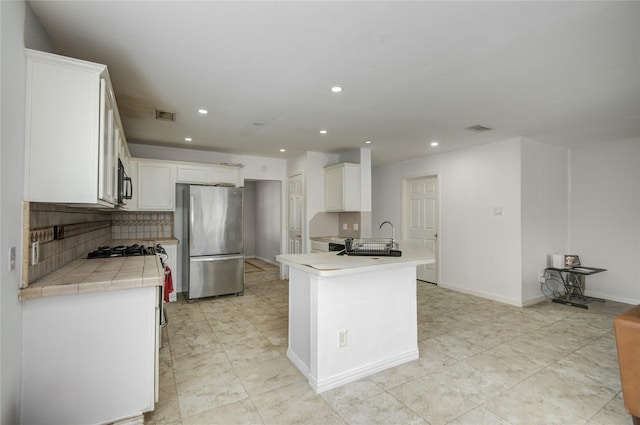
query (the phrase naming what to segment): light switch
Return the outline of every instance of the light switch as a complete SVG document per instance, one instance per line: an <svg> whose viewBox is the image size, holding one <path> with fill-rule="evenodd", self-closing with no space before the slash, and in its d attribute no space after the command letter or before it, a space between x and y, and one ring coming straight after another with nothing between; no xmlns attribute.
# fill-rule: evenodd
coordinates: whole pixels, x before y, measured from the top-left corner
<svg viewBox="0 0 640 425"><path fill-rule="evenodd" d="M354 231L358 231L359 227L358 223L354 223L353 225L353 229Z"/></svg>
<svg viewBox="0 0 640 425"><path fill-rule="evenodd" d="M12 247L10 248L9 259L9 271L11 272L15 270L16 262L16 247Z"/></svg>

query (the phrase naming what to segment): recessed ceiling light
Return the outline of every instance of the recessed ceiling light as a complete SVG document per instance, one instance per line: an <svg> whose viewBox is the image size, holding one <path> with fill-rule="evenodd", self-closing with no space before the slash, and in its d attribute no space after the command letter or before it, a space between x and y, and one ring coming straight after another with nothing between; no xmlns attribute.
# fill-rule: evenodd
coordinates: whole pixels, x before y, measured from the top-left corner
<svg viewBox="0 0 640 425"><path fill-rule="evenodd" d="M430 146L435 147L439 146L439 142L437 141L432 141L430 144Z"/></svg>
<svg viewBox="0 0 640 425"><path fill-rule="evenodd" d="M343 88L339 86L334 86L330 88L333 93L339 93L343 91Z"/></svg>
<svg viewBox="0 0 640 425"><path fill-rule="evenodd" d="M198 109L198 111L199 113L205 115L203 114L208 114L208 110L204 109Z"/></svg>
<svg viewBox="0 0 640 425"><path fill-rule="evenodd" d="M187 138L183 139L187 142L191 142L193 139L189 137L185 137Z"/></svg>
<svg viewBox="0 0 640 425"><path fill-rule="evenodd" d="M282 148L281 147L280 152L286 152L286 149Z"/></svg>
<svg viewBox="0 0 640 425"><path fill-rule="evenodd" d="M319 130L320 134L327 134L328 131L326 130L320 130L320 132Z"/></svg>
<svg viewBox="0 0 640 425"><path fill-rule="evenodd" d="M367 144L371 144L373 142L369 140L368 140L363 143Z"/></svg>

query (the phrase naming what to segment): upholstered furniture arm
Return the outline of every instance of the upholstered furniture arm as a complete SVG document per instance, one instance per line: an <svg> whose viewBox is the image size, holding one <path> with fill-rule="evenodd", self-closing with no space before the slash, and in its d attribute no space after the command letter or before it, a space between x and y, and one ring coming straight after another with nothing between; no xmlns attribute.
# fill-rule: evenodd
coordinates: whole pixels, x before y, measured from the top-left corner
<svg viewBox="0 0 640 425"><path fill-rule="evenodd" d="M615 317L614 322L615 335L618 355L621 382L625 408L628 413L632 415L634 424L640 424L640 304Z"/></svg>

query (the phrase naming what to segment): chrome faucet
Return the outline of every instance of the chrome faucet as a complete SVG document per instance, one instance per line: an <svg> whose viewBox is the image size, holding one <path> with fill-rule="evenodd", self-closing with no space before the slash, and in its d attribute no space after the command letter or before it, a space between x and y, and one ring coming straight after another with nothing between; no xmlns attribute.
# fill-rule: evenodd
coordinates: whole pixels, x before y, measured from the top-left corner
<svg viewBox="0 0 640 425"><path fill-rule="evenodd" d="M380 224L379 229L380 230L383 226L384 224L388 224L390 225L392 230L391 241L392 245L392 249L396 249L398 248L398 244L395 241L395 233L393 224L389 221L384 221Z"/></svg>

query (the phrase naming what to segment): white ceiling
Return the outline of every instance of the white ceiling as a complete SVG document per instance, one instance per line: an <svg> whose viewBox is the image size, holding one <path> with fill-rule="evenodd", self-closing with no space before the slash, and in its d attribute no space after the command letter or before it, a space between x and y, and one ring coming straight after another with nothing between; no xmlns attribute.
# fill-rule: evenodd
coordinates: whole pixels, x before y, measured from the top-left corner
<svg viewBox="0 0 640 425"><path fill-rule="evenodd" d="M287 158L308 151L330 152L370 146L374 166L523 135L545 143L571 147L640 137L640 2L508 2L294 1L284 2L206 1L30 1L31 6L47 32L57 53L108 65L128 142ZM172 124L155 120L155 109L175 112L178 118ZM477 134L465 129L478 123L494 130ZM329 92L332 84L345 87L340 95ZM429 148L432 139L441 142L439 148ZM197 108L209 109L209 115L198 115Z"/></svg>

